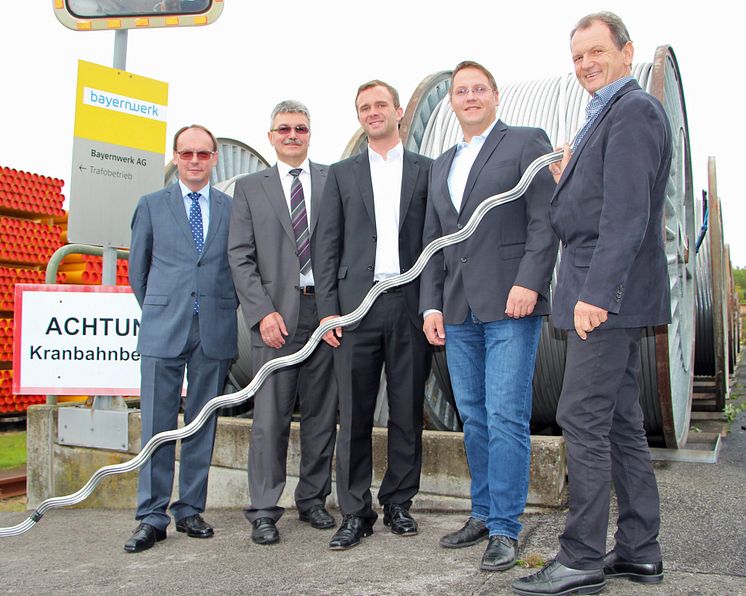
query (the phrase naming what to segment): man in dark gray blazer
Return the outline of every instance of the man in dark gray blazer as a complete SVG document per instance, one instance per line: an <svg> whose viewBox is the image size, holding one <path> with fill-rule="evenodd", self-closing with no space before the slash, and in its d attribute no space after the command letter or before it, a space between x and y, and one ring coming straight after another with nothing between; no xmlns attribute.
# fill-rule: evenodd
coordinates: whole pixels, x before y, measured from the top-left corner
<svg viewBox="0 0 746 596"><path fill-rule="evenodd" d="M338 501L344 517L341 527L331 540L330 548L340 550L350 548L372 533L377 514L372 507L371 485L372 471L371 432L381 369L385 362L389 413L387 469L377 496L384 509L384 522L397 536L417 535L418 525L408 510L418 489L421 470L424 386L429 369L431 352L419 329L418 300L418 280L380 295L362 322L345 330L338 328L327 333L324 340L336 349L334 361L340 400L340 427L336 458L336 478ZM376 79L359 87L355 102L358 119L368 138L368 150L331 166L312 246L318 307L322 322L356 309L374 284L410 269L421 252L428 177L431 160L403 149L397 128L403 114L395 88Z"/></svg>
<svg viewBox="0 0 746 596"><path fill-rule="evenodd" d="M255 373L269 360L294 353L303 347L318 324L313 270L310 261L310 238L314 236L328 168L309 161L307 157L311 135L309 110L300 102L288 100L279 103L272 112L268 137L277 154L277 165L241 179L235 185L228 249L228 256L246 324L251 329L252 365ZM271 544L280 540L276 523L285 510L277 505L286 484L286 462L291 418L298 396L300 400L301 461L299 481L294 493L300 519L319 529L331 528L336 523L324 506L331 489L331 466L336 433L337 403L331 347L323 342L304 363L274 372L259 389L255 397L248 470L251 502L244 512L253 526L252 539L256 544Z"/></svg>
<svg viewBox="0 0 746 596"><path fill-rule="evenodd" d="M490 538L481 562L481 570L503 571L516 563L516 546L528 490L530 455L530 423L532 399L532 381L542 317L549 313L549 286L558 244L549 222L549 201L553 187L551 176L545 171L538 175L521 198L490 211L470 239L445 249L430 261L423 275L421 300L426 338L434 345L445 345L449 371L457 405L463 424L465 445L471 476L472 513L463 528L440 539L444 548L466 547ZM424 243L461 229L484 199L513 188L530 162L552 150L546 133L542 129L507 126L495 116L499 97L495 79L485 67L471 60L458 64L451 75L450 102L464 133L464 140L437 158L431 171Z"/></svg>
<svg viewBox="0 0 746 596"><path fill-rule="evenodd" d="M178 170L179 181L163 190L141 197L133 216L129 266L130 285L142 309L138 346L141 357L141 442L143 446L156 433L176 429L185 367L188 381L184 418L188 424L209 400L222 393L228 369L236 354L237 338L236 310L237 300L226 254L230 213L230 197L209 186L210 174L217 161L217 143L214 136L203 126L192 125L181 129L174 136L173 161ZM200 515L205 509L208 475L212 454L216 421L214 416L197 433L181 441L179 484L179 499L169 506L178 530L191 537L206 538L213 536L213 529ZM160 446L140 471L136 518L141 522L124 547L127 552L138 552L165 538L170 518L167 513L173 485L175 445L171 442Z"/></svg>
<svg viewBox="0 0 746 596"><path fill-rule="evenodd" d="M663 580L659 535L659 498L639 404L641 328L670 323L670 301L662 217L672 152L672 139L667 117L659 101L642 91L630 73L634 50L627 30L619 16L606 12L589 15L580 20L571 35L572 56L578 81L591 95L587 121L577 136L572 151L566 146L564 160L550 168L558 182L551 206L551 221L564 246L553 307L554 326L568 330L566 366L557 417L566 442L569 479L569 513L556 559L538 573L512 583L519 594L594 593L604 588L606 577L627 577L635 582L657 583ZM614 549L604 555L609 512L610 484L614 481L619 509Z"/></svg>

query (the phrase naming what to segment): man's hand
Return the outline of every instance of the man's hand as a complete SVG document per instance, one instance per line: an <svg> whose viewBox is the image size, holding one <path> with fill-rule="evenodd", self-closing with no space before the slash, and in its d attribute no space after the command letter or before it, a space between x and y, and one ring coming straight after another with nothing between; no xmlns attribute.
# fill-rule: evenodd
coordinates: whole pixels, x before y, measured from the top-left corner
<svg viewBox="0 0 746 596"><path fill-rule="evenodd" d="M277 349L281 348L285 343L284 336L288 336L288 332L283 319L279 312L275 311L265 316L259 323L259 329L262 339L267 346Z"/></svg>
<svg viewBox="0 0 746 596"><path fill-rule="evenodd" d="M329 345L335 349L341 345L339 340L342 336L342 327L336 327L329 331L324 335L322 339ZM322 318L319 324L322 324L332 319L339 318L339 315L332 315Z"/></svg>
<svg viewBox="0 0 746 596"><path fill-rule="evenodd" d="M556 183L558 183L564 170L568 163L572 155L572 153L569 144L565 143L563 150L563 156L560 162L554 162L548 166L549 170L553 177Z"/></svg>
<svg viewBox="0 0 746 596"><path fill-rule="evenodd" d="M507 316L517 319L531 315L538 299L538 294L536 291L516 285L511 288L508 297L505 312Z"/></svg>
<svg viewBox="0 0 746 596"><path fill-rule="evenodd" d="M586 340L589 333L606 321L608 317L608 311L585 302L578 301L575 306L574 311L574 324L576 332L582 340Z"/></svg>
<svg viewBox="0 0 746 596"><path fill-rule="evenodd" d="M436 346L441 346L445 345L445 334L443 316L441 312L435 312L427 315L424 319L423 330L429 343Z"/></svg>

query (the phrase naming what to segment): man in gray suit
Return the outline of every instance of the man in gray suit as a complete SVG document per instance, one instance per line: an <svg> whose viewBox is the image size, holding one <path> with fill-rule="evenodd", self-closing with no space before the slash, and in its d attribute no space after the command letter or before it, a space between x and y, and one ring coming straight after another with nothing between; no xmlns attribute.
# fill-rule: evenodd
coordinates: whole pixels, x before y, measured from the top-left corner
<svg viewBox="0 0 746 596"><path fill-rule="evenodd" d="M472 237L435 255L424 272L420 306L425 316L423 331L432 345L445 345L449 370L458 410L463 422L465 447L471 475L472 513L463 528L440 539L446 549L470 546L490 537L480 567L486 571L502 571L516 564L516 543L521 527L519 520L525 506L529 480L532 380L542 317L549 313L549 286L558 244L549 222L549 202L553 186L549 172L540 172L521 198L489 211ZM458 64L451 75L450 100L465 139L438 158L431 171L424 243L461 229L484 199L513 188L530 162L552 150L545 132L540 129L508 126L495 117L499 96L493 75L477 62L467 61Z"/></svg>
<svg viewBox="0 0 746 596"><path fill-rule="evenodd" d="M387 468L377 496L384 509L384 523L398 536L414 536L419 530L409 508L418 489L421 469L424 386L431 360L430 348L419 331L418 298L419 284L417 280L382 294L359 324L346 328L343 338L341 327L328 332L324 338L334 348L340 407L340 430L336 459L336 479L338 499L344 518L341 526L330 542L330 548L341 551L358 545L362 537L371 535L377 515L372 506L371 486L372 470L371 433L382 365L386 367L389 414ZM397 91L390 85L376 79L360 86L355 102L358 119L368 138L368 147L361 153L331 166L316 232L312 241L319 313L323 321L348 313L357 308L373 285L411 268L421 252L428 177L431 160L403 149L397 126L403 115Z"/></svg>
<svg viewBox="0 0 746 596"><path fill-rule="evenodd" d="M327 174L327 167L309 161L307 156L311 134L309 111L301 102L288 100L279 103L272 112L268 137L277 154L277 164L271 168L240 179L235 188L228 246L228 256L246 324L251 330L253 368L255 373L269 360L294 353L303 347L318 324L313 270L310 261L310 238L314 235ZM256 544L271 544L280 540L276 524L285 510L277 505L286 483L286 461L292 412L299 396L301 449L300 476L294 495L300 518L318 529L332 528L335 522L324 506L331 489L331 465L336 434L337 402L331 347L323 342L304 363L272 373L255 395L248 469L251 502L244 512L253 526L252 539Z"/></svg>
<svg viewBox="0 0 746 596"><path fill-rule="evenodd" d="M660 583L663 578L662 558L658 535L660 523L659 497L639 404L642 328L670 323L670 297L662 218L672 153L672 138L667 116L658 100L643 91L632 76L633 46L623 21L614 13L600 12L582 18L571 33L571 53L578 81L591 95L586 120L571 149L566 145L564 159L550 168L558 182L551 204L551 222L564 245L553 309L553 323L567 332L567 357L557 416L567 447L569 510L557 557L536 574L512 582L518 594L592 594L604 589L607 577L625 577L640 583ZM614 549L606 553L611 482L615 487L619 511Z"/></svg>
<svg viewBox="0 0 746 596"><path fill-rule="evenodd" d="M142 309L138 349L141 355L141 442L143 446L156 433L176 429L185 367L188 383L184 417L186 423L191 422L211 398L222 394L226 376L237 348L236 296L226 254L230 213L230 197L209 186L211 171L217 161L217 141L205 127L193 125L180 129L174 137L173 162L178 170L179 182L141 198L133 216L129 268L130 285ZM205 509L208 475L212 454L216 421L214 416L195 434L182 441L180 454L179 499L169 506L178 530L191 537L210 538L214 530L200 515ZM171 442L159 447L139 473L136 519L141 522L124 547L127 552L139 552L166 538L166 528L171 519L167 513L173 485L175 445Z"/></svg>

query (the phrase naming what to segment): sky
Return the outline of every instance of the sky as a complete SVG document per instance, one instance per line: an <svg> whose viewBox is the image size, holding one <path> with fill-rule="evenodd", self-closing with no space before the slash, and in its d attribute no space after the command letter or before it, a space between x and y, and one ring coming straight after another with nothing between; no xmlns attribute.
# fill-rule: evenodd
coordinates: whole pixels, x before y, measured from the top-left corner
<svg viewBox="0 0 746 596"><path fill-rule="evenodd" d="M717 0L685 6L678 2L641 0L561 3L542 0L506 3L479 0L469 3L411 0L364 3L335 0L266 2L247 0L224 0L225 8L217 22L205 27L129 31L127 71L169 83L167 139L185 123L200 122L219 136L243 140L273 164L275 157L266 137L272 107L282 99L298 99L309 107L312 117L311 159L324 164L337 161L358 126L353 103L358 84L377 77L397 87L404 107L419 83L434 72L451 69L463 59L475 59L491 69L499 83L551 78L570 72L569 31L580 16L600 10L612 10L624 19L635 46L635 62L652 62L657 45L671 44L678 59L689 120L695 197L707 186L707 157L716 157L718 191L722 204L725 237L734 266L746 267L745 209L739 171L744 166L739 154L746 131L739 94L735 92L740 83L737 40L743 36L745 5ZM0 137L0 165L64 179L69 189L78 59L112 67L114 32L76 32L63 27L53 14L52 0L14 2L16 12L11 15L4 0L0 31L3 131Z"/></svg>

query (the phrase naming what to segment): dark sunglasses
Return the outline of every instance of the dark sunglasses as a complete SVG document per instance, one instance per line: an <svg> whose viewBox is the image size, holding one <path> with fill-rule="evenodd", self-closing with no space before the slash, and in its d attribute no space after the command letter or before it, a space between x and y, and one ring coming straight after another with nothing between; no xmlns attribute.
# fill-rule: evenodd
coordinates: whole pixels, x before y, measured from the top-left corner
<svg viewBox="0 0 746 596"><path fill-rule="evenodd" d="M176 151L181 160L189 161L193 159L194 155L196 154L198 160L205 161L209 159L214 155L215 151L201 151Z"/></svg>
<svg viewBox="0 0 746 596"><path fill-rule="evenodd" d="M302 135L308 134L310 131L309 127L301 124L293 127L286 125L282 125L269 131L276 132L281 135L288 135L294 129L297 134Z"/></svg>

